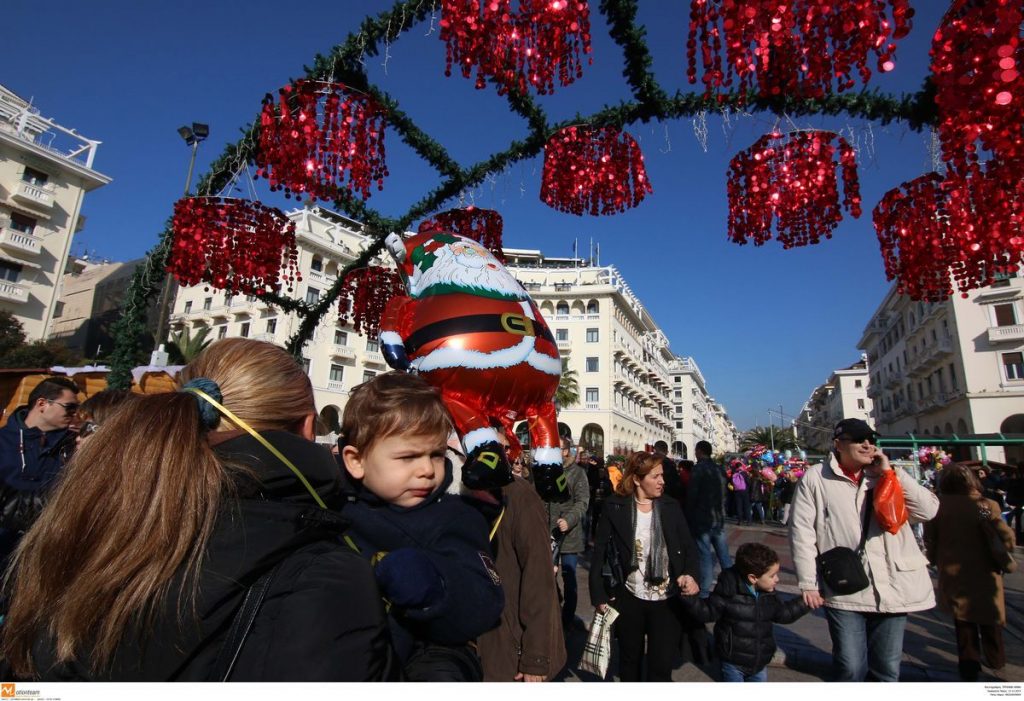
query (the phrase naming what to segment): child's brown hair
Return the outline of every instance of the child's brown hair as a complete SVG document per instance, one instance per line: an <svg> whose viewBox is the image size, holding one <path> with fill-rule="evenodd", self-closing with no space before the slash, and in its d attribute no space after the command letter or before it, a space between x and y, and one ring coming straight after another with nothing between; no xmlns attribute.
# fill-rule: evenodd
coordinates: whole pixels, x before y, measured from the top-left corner
<svg viewBox="0 0 1024 701"><path fill-rule="evenodd" d="M342 446L352 446L362 454L369 450L376 441L398 434L449 436L453 428L452 421L436 390L422 378L416 375L389 371L355 387L345 408L341 427L342 437Z"/></svg>
<svg viewBox="0 0 1024 701"><path fill-rule="evenodd" d="M735 558L735 562L738 572L745 577L751 575L757 578L762 576L774 565L780 562L778 554L771 548L759 543L745 543L738 548Z"/></svg>

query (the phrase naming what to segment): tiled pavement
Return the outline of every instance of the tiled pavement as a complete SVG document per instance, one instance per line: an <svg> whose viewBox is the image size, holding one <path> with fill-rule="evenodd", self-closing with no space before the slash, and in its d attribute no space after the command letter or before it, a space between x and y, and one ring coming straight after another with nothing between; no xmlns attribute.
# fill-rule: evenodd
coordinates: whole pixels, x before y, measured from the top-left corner
<svg viewBox="0 0 1024 701"><path fill-rule="evenodd" d="M924 682L958 682L954 630L950 617L935 609L930 611L910 615L905 636L901 673L901 681ZM831 665L831 644L823 612L819 610L806 615L792 625L774 627L779 651L769 668L769 682L820 682L828 679ZM1007 681L1024 682L1024 572L1019 571L1005 578L1008 625L1004 630L1008 664L999 673L984 669L979 682ZM781 559L779 592L790 595L798 591L785 527L775 525L742 527L727 523L727 537L732 552L745 542L759 542L776 549ZM565 681L599 681L593 675L575 672L586 635L585 630L573 630L568 637L569 666L562 676ZM691 663L681 664L673 672L673 681L710 682L717 678L716 663L699 667ZM578 615L588 626L593 615L587 587L588 563L582 557L578 573L579 592ZM1024 548L1017 547L1017 560L1024 560ZM613 658L609 677L614 673L616 663Z"/></svg>

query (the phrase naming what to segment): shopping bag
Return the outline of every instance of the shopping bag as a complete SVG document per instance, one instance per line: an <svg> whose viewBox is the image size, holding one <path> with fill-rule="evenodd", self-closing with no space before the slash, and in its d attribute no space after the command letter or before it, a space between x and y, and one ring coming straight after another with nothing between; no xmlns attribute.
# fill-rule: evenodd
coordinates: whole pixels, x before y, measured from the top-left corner
<svg viewBox="0 0 1024 701"><path fill-rule="evenodd" d="M611 626L620 614L608 605L603 611L596 611L592 622L579 665L579 669L589 672L603 679L606 676L611 656Z"/></svg>
<svg viewBox="0 0 1024 701"><path fill-rule="evenodd" d="M883 530L891 534L895 535L909 518L902 489L897 473L893 469L883 472L875 488L874 501L874 509L879 524Z"/></svg>

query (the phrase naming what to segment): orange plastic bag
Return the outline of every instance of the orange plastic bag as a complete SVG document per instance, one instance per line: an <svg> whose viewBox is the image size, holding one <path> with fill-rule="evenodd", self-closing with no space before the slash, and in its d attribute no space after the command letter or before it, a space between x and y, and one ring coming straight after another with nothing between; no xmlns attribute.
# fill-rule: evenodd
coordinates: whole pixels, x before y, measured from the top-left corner
<svg viewBox="0 0 1024 701"><path fill-rule="evenodd" d="M611 482L613 490L617 489L618 485L621 481L623 474L621 470L618 466L613 464L608 466L607 470L610 482Z"/></svg>
<svg viewBox="0 0 1024 701"><path fill-rule="evenodd" d="M878 522L882 529L892 534L896 534L909 518L901 485L895 470L886 470L881 476L875 487L874 502L874 509Z"/></svg>

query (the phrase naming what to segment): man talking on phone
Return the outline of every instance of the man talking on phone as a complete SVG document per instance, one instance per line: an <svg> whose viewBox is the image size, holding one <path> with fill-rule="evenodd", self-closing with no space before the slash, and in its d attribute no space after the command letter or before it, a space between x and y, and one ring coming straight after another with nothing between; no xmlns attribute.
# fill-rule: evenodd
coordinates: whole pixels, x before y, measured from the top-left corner
<svg viewBox="0 0 1024 701"><path fill-rule="evenodd" d="M896 470L909 518L894 535L882 529L873 514L874 489L884 472L894 469L885 454L876 445L877 433L862 419L844 419L835 426L833 446L828 462L810 468L801 479L791 504L790 539L798 583L805 601L812 609L824 606L832 644L836 681L898 681L907 613L930 609L936 605L927 566L910 526L933 518L938 510L938 498L901 469ZM858 592L843 594L832 592L820 576L815 557L839 546L857 551L863 541L861 560L869 584Z"/></svg>

